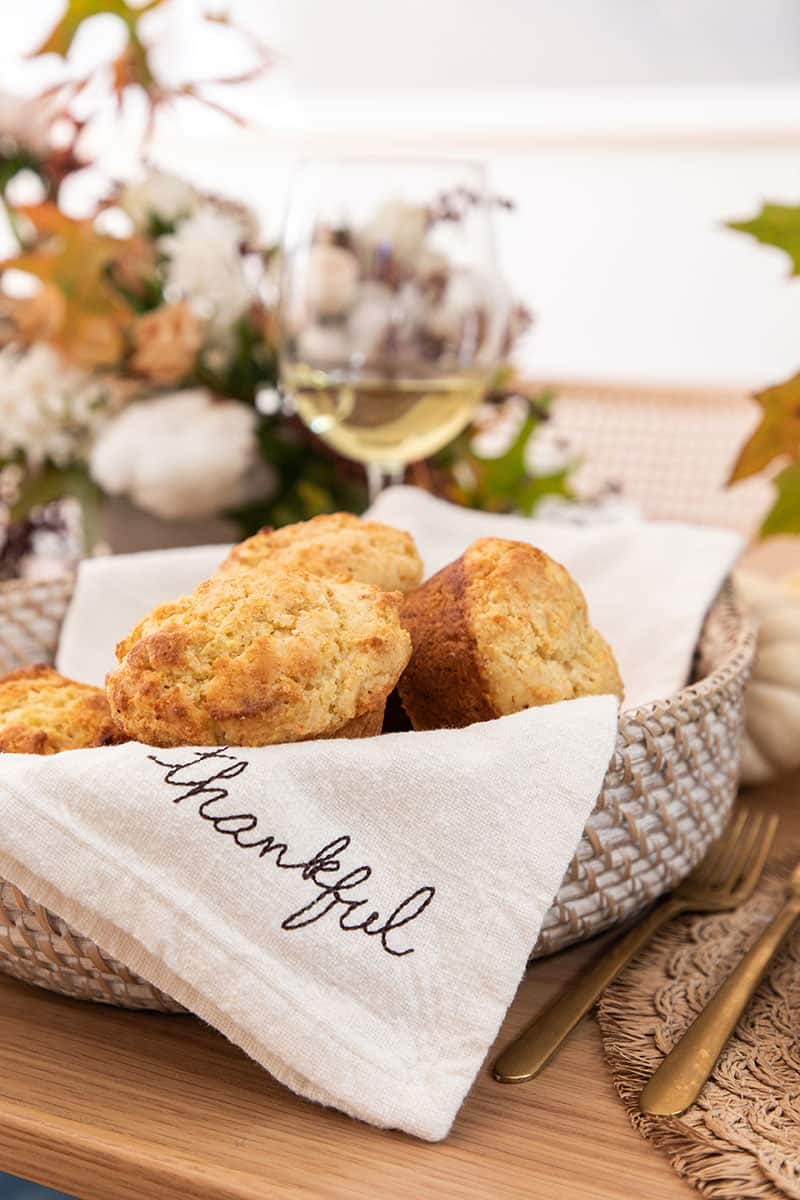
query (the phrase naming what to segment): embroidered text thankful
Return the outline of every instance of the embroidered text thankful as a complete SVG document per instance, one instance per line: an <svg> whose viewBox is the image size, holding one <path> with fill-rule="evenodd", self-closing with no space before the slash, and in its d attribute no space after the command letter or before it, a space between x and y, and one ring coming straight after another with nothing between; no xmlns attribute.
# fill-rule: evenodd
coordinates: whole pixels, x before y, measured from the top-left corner
<svg viewBox="0 0 800 1200"><path fill-rule="evenodd" d="M181 763L164 762L153 754L147 757L167 771L163 781L182 792L172 800L177 804L187 799L202 798L198 811L201 817L212 824L215 831L231 838L237 847L247 850L257 850L259 859L271 854L274 866L283 870L296 871L318 889L312 900L280 922L282 930L295 930L311 925L330 914L338 920L338 927L345 932L356 931L379 938L381 947L390 955L400 957L413 953L414 947L397 948L394 933L419 918L436 894L433 886L420 887L396 906L386 919L374 910L362 915L370 903L368 897L351 895L372 876L371 866L362 865L349 870L342 867L340 857L351 845L351 836L342 835L329 842L309 858L301 861L287 861L290 846L272 836L258 836L260 822L255 814L223 812L218 808L229 796L228 784L248 768L248 761L227 753L228 746L212 750L193 751L193 760ZM326 878L340 871L336 879Z"/></svg>

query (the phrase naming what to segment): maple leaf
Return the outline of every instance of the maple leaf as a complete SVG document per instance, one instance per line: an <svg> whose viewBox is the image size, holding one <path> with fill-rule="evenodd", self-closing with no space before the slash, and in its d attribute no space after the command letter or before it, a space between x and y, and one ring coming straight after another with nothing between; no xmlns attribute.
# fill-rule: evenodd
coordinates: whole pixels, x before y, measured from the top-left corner
<svg viewBox="0 0 800 1200"><path fill-rule="evenodd" d="M140 39L132 37L120 56L111 63L111 86L119 108L121 107L125 90L132 86L140 86L156 103L160 89L151 69L146 49Z"/></svg>
<svg viewBox="0 0 800 1200"><path fill-rule="evenodd" d="M760 423L742 448L732 471L728 482L733 483L763 471L775 458L786 456L796 461L800 455L800 373L785 382L758 393L753 397L761 406L763 411Z"/></svg>
<svg viewBox="0 0 800 1200"><path fill-rule="evenodd" d="M139 7L133 7L125 0L67 0L65 11L41 44L27 55L32 58L53 52L66 60L80 27L88 20L100 14L112 14L121 19L126 26L131 40L138 39L138 23L144 14L159 6L164 0L152 0Z"/></svg>
<svg viewBox="0 0 800 1200"><path fill-rule="evenodd" d="M777 492L774 504L764 521L759 532L761 537L765 537L781 534L800 534L800 465L792 464L784 469L774 480Z"/></svg>
<svg viewBox="0 0 800 1200"><path fill-rule="evenodd" d="M71 158L76 156L78 138L85 126L91 123L96 112L77 121L73 111L74 101L91 85L101 79L103 90L109 88L118 109L122 108L123 98L129 89L139 89L144 95L147 115L143 135L143 145L153 136L157 110L174 101L185 98L202 104L243 125L244 119L219 102L202 93L205 87L240 84L259 78L272 63L272 55L256 36L225 14L203 14L203 19L228 28L250 49L252 56L250 65L232 73L175 85L160 79L151 59L152 44L142 38L141 19L167 0L149 0L137 6L128 0L67 0L62 15L39 46L29 53L28 57L55 54L67 61L76 37L84 23L100 15L115 15L124 25L126 40L121 53L112 60L91 68L85 75L60 81L45 90L41 95L58 103L64 116L74 123L69 149Z"/></svg>
<svg viewBox="0 0 800 1200"><path fill-rule="evenodd" d="M800 275L800 205L786 205L765 203L758 214L750 220L738 222L726 222L728 228L748 234L761 243L783 250L789 257L792 264L790 275Z"/></svg>
<svg viewBox="0 0 800 1200"><path fill-rule="evenodd" d="M114 365L120 358L124 348L124 330L132 316L131 308L109 281L109 272L113 264L130 251L131 241L98 233L90 219L78 220L67 217L51 202L19 209L32 225L36 236L34 244L19 254L0 263L0 270L13 268L35 276L44 284L58 288L65 300L62 316L50 339L69 359L83 366Z"/></svg>

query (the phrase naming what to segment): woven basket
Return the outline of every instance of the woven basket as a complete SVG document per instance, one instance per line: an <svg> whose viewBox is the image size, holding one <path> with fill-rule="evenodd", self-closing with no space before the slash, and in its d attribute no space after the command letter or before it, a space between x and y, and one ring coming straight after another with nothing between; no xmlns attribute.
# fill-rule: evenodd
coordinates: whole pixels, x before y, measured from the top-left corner
<svg viewBox="0 0 800 1200"><path fill-rule="evenodd" d="M546 955L632 917L688 873L722 829L736 794L744 692L756 644L753 624L726 587L707 617L697 656L697 681L666 700L621 713L616 747L602 791L554 903L546 917L534 956ZM180 1011L175 1002L118 963L44 907L31 902L13 885L0 879L0 971L64 994L127 1007ZM31 661L52 660L72 585L68 579L31 583L17 582L0 585L0 674Z"/></svg>

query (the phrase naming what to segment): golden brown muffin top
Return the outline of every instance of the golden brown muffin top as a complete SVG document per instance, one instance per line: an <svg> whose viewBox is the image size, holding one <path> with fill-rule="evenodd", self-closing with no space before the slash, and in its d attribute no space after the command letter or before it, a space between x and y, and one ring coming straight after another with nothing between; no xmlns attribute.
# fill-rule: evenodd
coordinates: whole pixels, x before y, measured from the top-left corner
<svg viewBox="0 0 800 1200"><path fill-rule="evenodd" d="M154 609L116 649L121 665L106 678L112 714L131 737L156 746L234 744L255 746L327 736L385 701L409 659L411 643L398 618L402 595L350 580L321 578L306 572L263 566L217 573L188 596Z"/></svg>
<svg viewBox="0 0 800 1200"><path fill-rule="evenodd" d="M100 689L68 679L47 665L40 664L12 672L0 679L0 752L48 755L71 749L98 747L125 742L127 738L112 720L105 693Z"/></svg>
<svg viewBox="0 0 800 1200"><path fill-rule="evenodd" d="M584 594L567 569L542 551L526 543L486 537L473 543L463 555L466 610L490 697L498 713L511 713L527 707L590 694L614 694L623 699L623 686L612 650L599 632L592 627Z"/></svg>
<svg viewBox="0 0 800 1200"><path fill-rule="evenodd" d="M422 575L423 565L413 539L409 533L377 522L364 521L350 513L335 513L273 530L266 528L233 548L219 570L248 569L266 562L279 563L289 569L300 568L316 575L345 576L374 585L386 591L408 592L418 585Z"/></svg>

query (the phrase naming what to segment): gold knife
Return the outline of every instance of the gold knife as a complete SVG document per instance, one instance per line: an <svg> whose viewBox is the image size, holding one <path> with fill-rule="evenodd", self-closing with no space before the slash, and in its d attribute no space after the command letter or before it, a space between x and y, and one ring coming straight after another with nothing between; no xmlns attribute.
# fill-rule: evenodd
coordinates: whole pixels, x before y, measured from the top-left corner
<svg viewBox="0 0 800 1200"><path fill-rule="evenodd" d="M758 881L777 829L778 817L740 809L731 823L703 860L669 897L662 901L615 943L575 981L549 1004L500 1055L493 1067L494 1078L500 1083L521 1083L531 1079L543 1068L571 1031L622 969L644 946L662 925L687 911L716 912L735 908L751 895Z"/></svg>
<svg viewBox="0 0 800 1200"><path fill-rule="evenodd" d="M747 952L734 970L663 1061L641 1093L640 1108L645 1113L664 1115L679 1115L696 1100L744 1011L765 974L770 963L800 915L800 864L797 865L789 883L787 900L781 910Z"/></svg>

